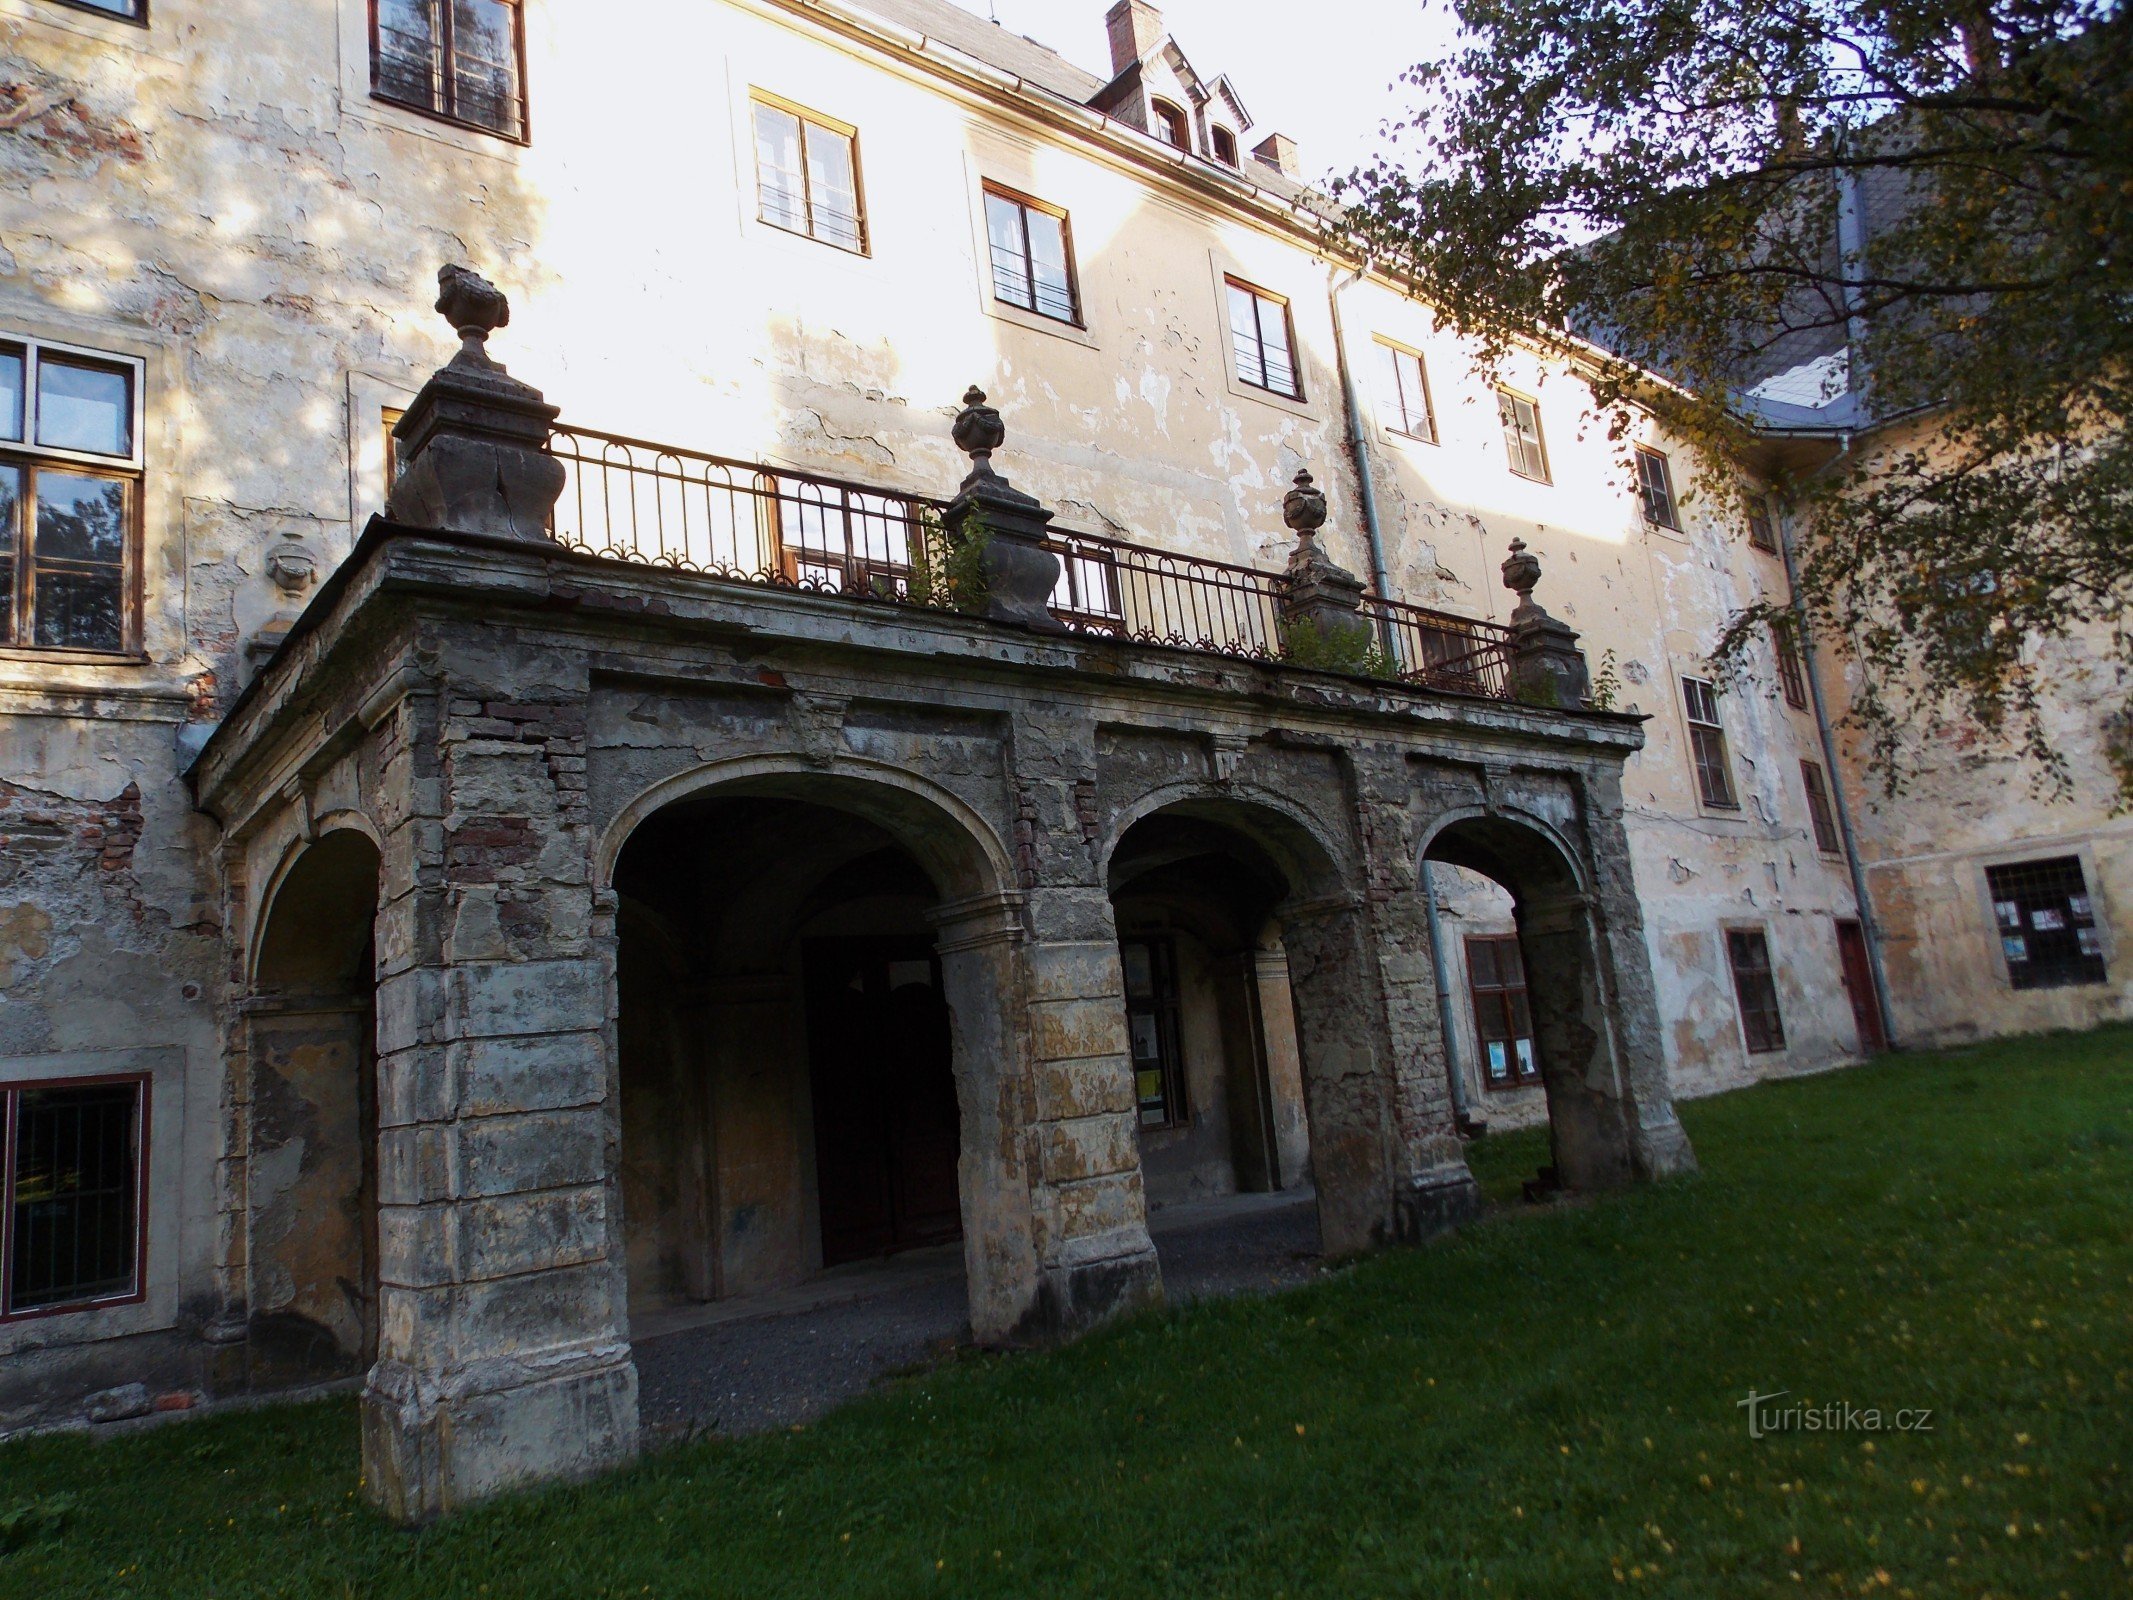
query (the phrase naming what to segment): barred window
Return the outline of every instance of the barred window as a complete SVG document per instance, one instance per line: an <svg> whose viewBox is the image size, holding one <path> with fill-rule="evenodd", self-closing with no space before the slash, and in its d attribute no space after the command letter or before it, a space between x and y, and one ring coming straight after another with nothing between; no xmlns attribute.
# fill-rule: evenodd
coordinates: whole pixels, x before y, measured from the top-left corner
<svg viewBox="0 0 2133 1600"><path fill-rule="evenodd" d="M1738 809L1723 726L1720 720L1717 696L1713 685L1704 679L1686 678L1682 680L1692 757L1701 797L1706 806L1722 809Z"/></svg>
<svg viewBox="0 0 2133 1600"><path fill-rule="evenodd" d="M1002 187L987 183L984 193L994 295L998 300L1058 321L1079 325L1080 311L1067 212Z"/></svg>
<svg viewBox="0 0 2133 1600"><path fill-rule="evenodd" d="M1841 846L1825 775L1820 765L1812 760L1802 760L1801 767L1809 814L1816 846L1819 851L1832 855L1840 853Z"/></svg>
<svg viewBox="0 0 2133 1600"><path fill-rule="evenodd" d="M1797 709L1805 709L1808 704L1808 691L1802 657L1791 629L1783 624L1773 624L1771 632L1773 649L1781 687L1786 703Z"/></svg>
<svg viewBox="0 0 2133 1600"><path fill-rule="evenodd" d="M1544 483L1551 481L1539 414L1536 400L1507 389L1498 389L1499 407L1511 470L1520 476Z"/></svg>
<svg viewBox="0 0 2133 1600"><path fill-rule="evenodd" d="M147 1083L142 1078L0 1087L0 1288L0 1316L13 1316L137 1298L143 1281L141 1210L145 1188Z"/></svg>
<svg viewBox="0 0 2133 1600"><path fill-rule="evenodd" d="M372 83L375 97L459 124L521 141L527 137L523 18L521 0L373 0Z"/></svg>
<svg viewBox="0 0 2133 1600"><path fill-rule="evenodd" d="M116 653L130 648L138 540L140 363L37 341L0 339L0 645Z"/></svg>
<svg viewBox="0 0 2133 1600"><path fill-rule="evenodd" d="M1432 404L1423 359L1417 352L1381 340L1377 342L1380 417L1391 431L1428 442L1438 442Z"/></svg>
<svg viewBox="0 0 2133 1600"><path fill-rule="evenodd" d="M1752 1053L1770 1053L1785 1049L1785 1039L1766 935L1761 929L1728 929L1725 936L1748 1051Z"/></svg>
<svg viewBox="0 0 2133 1600"><path fill-rule="evenodd" d="M2080 860L2076 856L1987 867L1987 883L2012 987L2030 989L2104 983L2108 981L2101 931Z"/></svg>
<svg viewBox="0 0 2133 1600"><path fill-rule="evenodd" d="M1177 1126L1188 1121L1179 1022L1179 1000L1174 950L1168 939L1138 938L1121 941L1129 1035L1140 1125L1150 1128Z"/></svg>
<svg viewBox="0 0 2133 1600"><path fill-rule="evenodd" d="M1293 331L1287 299L1232 278L1227 280L1230 324L1238 376L1243 383L1294 399L1303 398L1293 352Z"/></svg>
<svg viewBox="0 0 2133 1600"><path fill-rule="evenodd" d="M862 255L868 248L857 155L856 128L758 95L753 108L761 222L808 237Z"/></svg>
<svg viewBox="0 0 2133 1600"><path fill-rule="evenodd" d="M1635 450L1636 463L1643 514L1647 523L1675 531L1680 529L1668 458L1663 452L1639 446Z"/></svg>
<svg viewBox="0 0 2133 1600"><path fill-rule="evenodd" d="M1541 1081L1525 976L1518 938L1511 936L1470 936L1466 940L1469 985L1475 1019L1477 1045L1485 1088L1496 1090L1530 1086Z"/></svg>

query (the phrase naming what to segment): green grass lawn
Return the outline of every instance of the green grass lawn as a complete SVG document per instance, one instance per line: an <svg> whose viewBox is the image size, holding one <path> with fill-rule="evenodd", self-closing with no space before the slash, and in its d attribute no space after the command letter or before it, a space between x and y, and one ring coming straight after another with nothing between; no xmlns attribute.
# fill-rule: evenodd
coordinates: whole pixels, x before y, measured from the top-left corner
<svg viewBox="0 0 2133 1600"><path fill-rule="evenodd" d="M1703 1176L1589 1205L1510 1210L1456 1239L1374 1258L1303 1291L1141 1318L1054 1354L969 1361L889 1388L805 1431L674 1449L599 1484L514 1498L414 1535L389 1528L360 1506L352 1401L216 1418L102 1442L65 1437L0 1447L0 1595L59 1596L1154 1595L1575 1597L1636 1593L1720 1600L1769 1595L2133 1597L2133 1031L2116 1029L1915 1057L1684 1106ZM1784 1433L1752 1441L1740 1403L1752 1388L1813 1406L1931 1410L1931 1431ZM1510 1196L1540 1160L1540 1141L1524 1135L1478 1145L1474 1164L1493 1196ZM36 1510L72 1502L56 1530Z"/></svg>

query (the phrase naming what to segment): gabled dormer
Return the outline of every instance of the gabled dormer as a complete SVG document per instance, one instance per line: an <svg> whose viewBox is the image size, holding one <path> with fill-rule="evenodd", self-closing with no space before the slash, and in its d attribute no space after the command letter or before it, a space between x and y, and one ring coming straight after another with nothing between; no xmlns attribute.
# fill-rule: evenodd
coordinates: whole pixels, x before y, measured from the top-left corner
<svg viewBox="0 0 2133 1600"><path fill-rule="evenodd" d="M1090 103L1094 108L1179 149L1234 170L1244 170L1246 133L1253 121L1226 75L1210 80L1202 78L1166 29L1159 9L1143 0L1119 0L1106 17L1114 77Z"/></svg>

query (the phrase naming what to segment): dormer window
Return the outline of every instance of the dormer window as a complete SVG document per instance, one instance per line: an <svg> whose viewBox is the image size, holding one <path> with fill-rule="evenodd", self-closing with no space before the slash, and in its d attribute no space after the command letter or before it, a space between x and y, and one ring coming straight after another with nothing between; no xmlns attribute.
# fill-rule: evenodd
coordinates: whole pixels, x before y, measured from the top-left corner
<svg viewBox="0 0 2133 1600"><path fill-rule="evenodd" d="M1150 102L1155 124L1154 131L1163 141L1181 150L1189 150L1191 146L1188 121L1184 112L1178 107L1164 100L1157 99Z"/></svg>
<svg viewBox="0 0 2133 1600"><path fill-rule="evenodd" d="M1211 128L1211 141L1214 158L1219 162L1233 168L1240 166L1237 139L1231 131L1221 126Z"/></svg>

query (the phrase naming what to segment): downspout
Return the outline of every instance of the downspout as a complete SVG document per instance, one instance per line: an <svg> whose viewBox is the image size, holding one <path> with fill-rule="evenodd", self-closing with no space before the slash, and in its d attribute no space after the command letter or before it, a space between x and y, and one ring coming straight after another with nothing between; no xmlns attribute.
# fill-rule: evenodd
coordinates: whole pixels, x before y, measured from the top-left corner
<svg viewBox="0 0 2133 1600"><path fill-rule="evenodd" d="M1340 301L1341 292L1366 276L1371 264L1367 261L1344 280L1339 279L1337 266L1329 276L1329 295L1337 365L1351 453L1356 471L1370 559L1372 592L1383 598L1391 598L1388 569L1370 458L1344 333ZM1390 655L1393 647L1390 619L1381 613L1377 619L1380 648Z"/></svg>
<svg viewBox="0 0 2133 1600"><path fill-rule="evenodd" d="M1880 932L1853 826L1834 735L1827 711L1804 607L1798 596L1793 517L1789 505L1780 505L1778 512L1779 545L1788 584L1788 602L1802 650L1803 663L1814 717L1866 947L1874 1000L1886 1046L1895 1049L1897 1038L1884 965ZM1840 456L1850 450L1848 437Z"/></svg>

